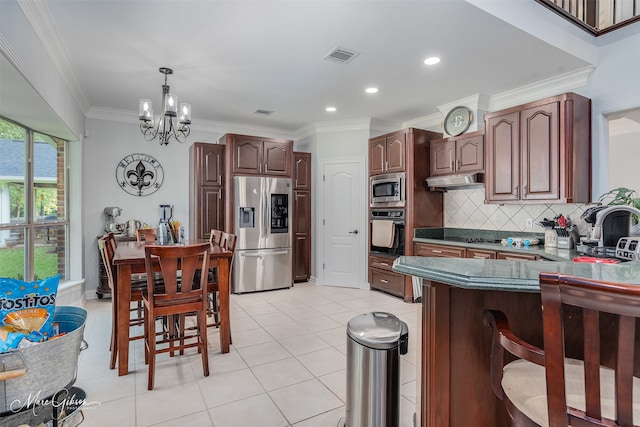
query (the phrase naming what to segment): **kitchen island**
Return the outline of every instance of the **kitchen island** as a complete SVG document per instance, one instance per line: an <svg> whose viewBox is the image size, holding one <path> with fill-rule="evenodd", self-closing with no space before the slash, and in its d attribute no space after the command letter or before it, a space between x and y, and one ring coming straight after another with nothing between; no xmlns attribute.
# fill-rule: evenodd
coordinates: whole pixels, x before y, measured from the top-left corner
<svg viewBox="0 0 640 427"><path fill-rule="evenodd" d="M431 427L508 426L508 416L503 404L493 393L489 378L491 339L492 331L483 324L482 316L484 309L495 309L503 311L509 319L511 328L516 334L532 344L542 347L542 315L538 277L540 272L546 271L610 281L640 284L640 262L632 262L616 265L542 261L495 260L417 257L403 256L394 261L393 271L413 276L422 279L422 325L419 402L421 425Z"/></svg>

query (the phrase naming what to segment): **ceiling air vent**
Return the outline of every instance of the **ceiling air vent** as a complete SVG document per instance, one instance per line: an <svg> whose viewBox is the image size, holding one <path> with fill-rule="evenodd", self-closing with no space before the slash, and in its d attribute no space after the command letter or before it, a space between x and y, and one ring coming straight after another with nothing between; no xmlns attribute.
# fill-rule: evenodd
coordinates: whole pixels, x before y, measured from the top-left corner
<svg viewBox="0 0 640 427"><path fill-rule="evenodd" d="M328 54L324 56L324 59L340 63L345 63L345 64L349 62L357 56L359 55L359 53L342 48L338 47L333 48Z"/></svg>
<svg viewBox="0 0 640 427"><path fill-rule="evenodd" d="M274 111L262 109L258 109L254 111L254 114L261 115L269 116L270 115L274 113Z"/></svg>

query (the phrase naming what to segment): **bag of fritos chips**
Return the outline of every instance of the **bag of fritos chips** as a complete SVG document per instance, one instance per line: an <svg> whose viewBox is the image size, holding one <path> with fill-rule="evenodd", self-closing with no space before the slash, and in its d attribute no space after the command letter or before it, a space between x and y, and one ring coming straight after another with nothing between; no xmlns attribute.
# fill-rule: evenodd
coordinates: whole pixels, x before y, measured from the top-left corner
<svg viewBox="0 0 640 427"><path fill-rule="evenodd" d="M40 281L29 282L8 278L0 278L0 352L6 351L44 341L53 335L52 325L60 274Z"/></svg>

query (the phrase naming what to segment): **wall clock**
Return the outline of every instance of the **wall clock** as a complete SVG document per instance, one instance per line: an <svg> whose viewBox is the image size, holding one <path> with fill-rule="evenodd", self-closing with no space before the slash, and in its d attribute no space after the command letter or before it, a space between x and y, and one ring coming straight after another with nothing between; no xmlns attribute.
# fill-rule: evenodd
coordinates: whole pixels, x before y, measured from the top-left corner
<svg viewBox="0 0 640 427"><path fill-rule="evenodd" d="M457 106L450 110L447 114L444 121L444 129L447 134L451 136L457 136L465 132L470 126L472 119L472 113L467 107L461 106Z"/></svg>
<svg viewBox="0 0 640 427"><path fill-rule="evenodd" d="M149 154L135 153L126 156L119 162L116 168L116 178L120 187L129 194L136 196L144 196L149 195L157 191L162 185L164 178L164 171L159 161Z"/></svg>

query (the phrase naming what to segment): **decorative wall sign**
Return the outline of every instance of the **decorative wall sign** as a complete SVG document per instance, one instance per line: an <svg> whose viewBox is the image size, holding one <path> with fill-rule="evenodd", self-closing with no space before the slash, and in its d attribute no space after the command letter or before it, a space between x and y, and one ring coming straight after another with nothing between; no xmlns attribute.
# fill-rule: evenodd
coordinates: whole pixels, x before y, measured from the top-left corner
<svg viewBox="0 0 640 427"><path fill-rule="evenodd" d="M126 192L135 196L144 196L149 195L157 191L162 185L164 178L164 172L160 162L150 155L139 153L135 153L126 156L119 162L116 168L116 178L120 187Z"/></svg>

